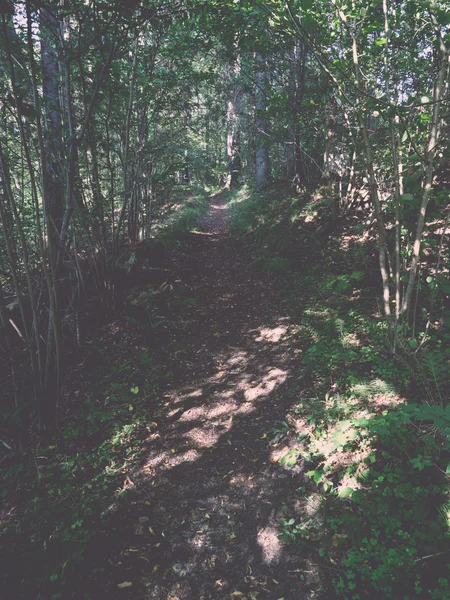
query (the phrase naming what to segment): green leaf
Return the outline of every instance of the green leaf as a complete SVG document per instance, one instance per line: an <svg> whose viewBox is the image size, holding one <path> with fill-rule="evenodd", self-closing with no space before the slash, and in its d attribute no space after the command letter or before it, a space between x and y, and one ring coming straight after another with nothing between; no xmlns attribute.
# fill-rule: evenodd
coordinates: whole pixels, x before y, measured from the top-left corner
<svg viewBox="0 0 450 600"><path fill-rule="evenodd" d="M294 467L297 462L299 451L295 449L290 451L280 459L280 463L289 467Z"/></svg>
<svg viewBox="0 0 450 600"><path fill-rule="evenodd" d="M353 493L353 489L349 487L346 487L339 491L339 494L338 494L340 498L345 498L350 497Z"/></svg>
<svg viewBox="0 0 450 600"><path fill-rule="evenodd" d="M321 481L323 477L323 473L319 471L312 470L312 471L307 472L306 475L313 478L314 481L317 485Z"/></svg>
<svg viewBox="0 0 450 600"><path fill-rule="evenodd" d="M130 390L133 394L137 395L139 392L139 387L135 386L137 387L134 387L130 388Z"/></svg>

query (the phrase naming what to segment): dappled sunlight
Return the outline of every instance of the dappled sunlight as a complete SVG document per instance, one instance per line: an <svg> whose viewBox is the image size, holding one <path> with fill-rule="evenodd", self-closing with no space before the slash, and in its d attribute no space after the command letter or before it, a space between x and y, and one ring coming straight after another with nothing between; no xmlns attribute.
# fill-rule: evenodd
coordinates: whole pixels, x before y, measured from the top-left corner
<svg viewBox="0 0 450 600"><path fill-rule="evenodd" d="M154 451L146 461L142 469L147 473L151 473L161 464L165 462L168 458L170 454L168 451Z"/></svg>
<svg viewBox="0 0 450 600"><path fill-rule="evenodd" d="M206 416L207 410L205 407L195 407L187 410L183 412L180 416L179 421L192 421L199 420ZM178 415L180 409L177 409Z"/></svg>
<svg viewBox="0 0 450 600"><path fill-rule="evenodd" d="M201 398L203 394L203 390L201 388L193 390L187 393L178 392L175 394L171 396L173 404L177 404L181 403L186 400L191 399Z"/></svg>
<svg viewBox="0 0 450 600"><path fill-rule="evenodd" d="M282 337L286 335L288 327L279 325L280 326L273 328L265 328L261 329L260 335L256 339L257 342L267 342L276 343L280 341Z"/></svg>
<svg viewBox="0 0 450 600"><path fill-rule="evenodd" d="M171 451L162 451L154 453L152 457L147 460L143 466L143 470L147 475L155 473L158 467L164 470L170 469L180 465L179 464L193 462L199 459L200 455L198 451L194 449L191 449L181 454L175 454L175 450Z"/></svg>
<svg viewBox="0 0 450 600"><path fill-rule="evenodd" d="M273 526L267 526L267 527L260 529L257 534L257 540L262 552L264 563L269 564L277 561L281 555L283 546L281 542L278 538L279 532L277 528Z"/></svg>
<svg viewBox="0 0 450 600"><path fill-rule="evenodd" d="M199 448L210 448L215 445L220 438L224 433L230 429L231 424L223 425L222 431L219 431L212 425L201 427L197 427L192 429L184 435Z"/></svg>
<svg viewBox="0 0 450 600"><path fill-rule="evenodd" d="M245 474L236 474L231 477L229 481L230 485L236 486L240 486L244 488L248 491L255 490L259 487L257 483L253 481L254 477L253 476L249 476Z"/></svg>
<svg viewBox="0 0 450 600"><path fill-rule="evenodd" d="M226 361L229 366L234 366L241 365L248 360L248 353L244 351L240 350L236 350L228 359L227 361Z"/></svg>
<svg viewBox="0 0 450 600"><path fill-rule="evenodd" d="M191 230L190 233L197 236L214 237L215 234L210 232L201 231L197 230Z"/></svg>
<svg viewBox="0 0 450 600"><path fill-rule="evenodd" d="M190 408L183 412L179 418L180 422L202 421L203 425L190 430L185 435L200 448L208 448L214 445L224 433L228 431L232 424L232 415L249 414L254 410L253 402L267 397L280 385L286 381L289 372L276 368L271 368L258 385L250 387L247 380L247 376L244 375L243 380L238 382L235 387L237 392L243 392L245 402L235 399L235 390L230 390L214 395L214 402L203 406Z"/></svg>
<svg viewBox="0 0 450 600"><path fill-rule="evenodd" d="M199 597L191 586L193 573L204 573L209 586L205 598L223 594L253 599L272 593L278 577L275 573L287 572L287 561L292 552L279 538L278 520L282 517L282 505L293 485L293 476L303 476L303 460L291 469L280 463L281 456L292 448L288 443L274 449L270 443L271 429L276 420L283 419L293 400L282 391L292 374L288 350L295 334L290 318L268 308L267 299L270 293L270 283L256 283L256 291L245 278L229 285L242 267L236 260L221 271L212 260L210 279L214 284L190 310L189 321L183 320L183 335L195 337L192 356L180 354L181 364L174 360L174 371L180 364L191 376L187 384L176 386L165 393L161 405L161 438L148 436L145 441L148 449L134 478L146 482L153 532L164 531L146 555L153 566L157 560L161 575L161 595L181 598ZM210 214L199 222L200 228L214 234L194 243L207 245L207 260L216 253L228 253L227 241L226 206L218 201L212 204ZM229 588L229 577L223 577L222 568L243 571L239 576L243 587ZM273 580L260 568L273 569ZM303 585L290 582L294 590ZM304 430L299 416L298 431ZM180 584L178 588L171 585L175 579ZM169 531L171 548L166 547Z"/></svg>
<svg viewBox="0 0 450 600"><path fill-rule="evenodd" d="M222 403L222 402L213 408L208 411L208 418L216 418L224 415L229 417L239 411L239 404L235 401L228 402Z"/></svg>
<svg viewBox="0 0 450 600"><path fill-rule="evenodd" d="M275 368L270 370L268 374L261 383L248 389L244 393L245 399L248 401L253 401L262 397L266 397L272 393L275 388L285 382L288 376L288 372L278 368Z"/></svg>
<svg viewBox="0 0 450 600"><path fill-rule="evenodd" d="M205 545L208 541L208 538L206 534L202 532L198 532L194 534L194 535L188 542L191 547L195 550L201 550Z"/></svg>

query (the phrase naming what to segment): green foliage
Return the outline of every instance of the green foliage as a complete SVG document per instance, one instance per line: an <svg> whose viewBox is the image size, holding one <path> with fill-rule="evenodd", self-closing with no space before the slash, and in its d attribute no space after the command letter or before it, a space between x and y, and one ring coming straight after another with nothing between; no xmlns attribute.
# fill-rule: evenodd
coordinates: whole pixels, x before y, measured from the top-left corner
<svg viewBox="0 0 450 600"><path fill-rule="evenodd" d="M371 315L377 310L372 288L367 289L366 254L356 245L341 255L331 241L323 254L328 258L306 264L292 260L287 273L278 273L277 282L287 294L285 305L297 319L296 336L291 349L299 351L298 373L299 388L308 390L285 419L273 426L273 444L285 439L297 439L297 444L279 460L283 467L292 468L302 460L307 478L320 500L317 508L287 516L279 521L280 540L310 549L313 543L322 561L330 561L333 592L344 600L357 600L365 597L384 598L445 598L449 596L450 572L448 566L449 521L448 482L450 451L449 411L444 391L448 388L448 354L443 350L422 349L416 356L421 366L415 373L401 360L393 358L385 323ZM284 230L270 227L272 206L267 194L260 202L251 194L232 205L236 230L256 246L256 265L264 265L268 258L293 255L282 254L287 246L296 247L295 226ZM435 404L419 403L430 398L419 391L425 388L415 385L415 402L407 404L401 399L410 391L411 381L425 380ZM315 232L302 230L304 248L319 253L323 250L315 241ZM300 439L290 423L302 417L308 425ZM290 213L283 200L278 199L278 212ZM356 304L350 299L355 291L365 300ZM305 503L305 491L301 489L301 504Z"/></svg>
<svg viewBox="0 0 450 600"><path fill-rule="evenodd" d="M140 352L135 356L114 366L108 365L90 393L73 416L63 425L62 434L67 449L64 454L54 446L40 448L30 459L39 465L37 476L28 460L9 469L2 492L4 497L12 495L19 476L26 475L26 480L34 489L34 494L21 520L9 534L11 550L15 552L26 539L35 538L48 547L48 553L34 556L34 566L28 570L26 584L45 589L49 582L58 587L65 587L77 571L77 564L84 563L84 572L89 572L90 565L86 561L89 550L96 541L105 525L112 505L119 506L127 492L122 486L130 465L135 463L143 450L142 436L148 426L148 407L159 402L159 386L168 376L148 353ZM137 364L145 368L146 378L136 383L134 368ZM30 552L38 550L35 545Z"/></svg>
<svg viewBox="0 0 450 600"><path fill-rule="evenodd" d="M342 420L329 401L321 416L316 409L309 437L309 448L315 449L317 463L324 464L322 448L326 448L325 467L312 469L307 474L322 490L323 504L326 509L326 536L322 539L345 540L341 562L342 573L333 579L334 590L344 599L355 600L366 594L388 598L443 598L447 592L450 573L447 559L443 560L448 549L450 517L447 480L441 477L450 456L450 408L420 404L401 404L395 410ZM311 521L298 526L294 519L280 521L280 540L301 544L321 530ZM357 456L363 447L366 455L362 464L353 462L343 469L338 467L339 461L330 463L332 467L327 466L327 457L341 453ZM354 386L362 399L376 396L384 389L391 394L391 388L377 380L365 386ZM439 579L429 578L424 563L428 560L439 566ZM336 560L336 550L325 544L320 553ZM329 502L333 495L346 502ZM352 406L353 413L360 411L360 404ZM346 480L354 483L343 487L340 482Z"/></svg>

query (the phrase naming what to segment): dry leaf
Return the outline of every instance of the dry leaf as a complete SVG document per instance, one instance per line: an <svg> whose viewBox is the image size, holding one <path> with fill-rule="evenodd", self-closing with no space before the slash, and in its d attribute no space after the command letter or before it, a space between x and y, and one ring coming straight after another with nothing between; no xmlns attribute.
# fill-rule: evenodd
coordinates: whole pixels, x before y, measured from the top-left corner
<svg viewBox="0 0 450 600"><path fill-rule="evenodd" d="M131 587L132 586L132 582L129 582L125 581L125 582L118 584L117 587L122 589Z"/></svg>

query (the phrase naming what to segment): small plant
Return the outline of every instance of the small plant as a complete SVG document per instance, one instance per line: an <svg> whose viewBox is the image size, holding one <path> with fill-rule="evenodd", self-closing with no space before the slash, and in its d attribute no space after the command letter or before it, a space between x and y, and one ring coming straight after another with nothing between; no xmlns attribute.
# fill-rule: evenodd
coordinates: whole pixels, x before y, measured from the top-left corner
<svg viewBox="0 0 450 600"><path fill-rule="evenodd" d="M269 431L274 436L272 441L275 445L278 441L288 433L290 428L288 423L285 421L277 421L277 425Z"/></svg>
<svg viewBox="0 0 450 600"><path fill-rule="evenodd" d="M279 520L278 524L280 532L279 537L280 540L285 543L294 543L301 546L306 543L310 533L309 528L303 523L293 518L288 520L284 519Z"/></svg>

